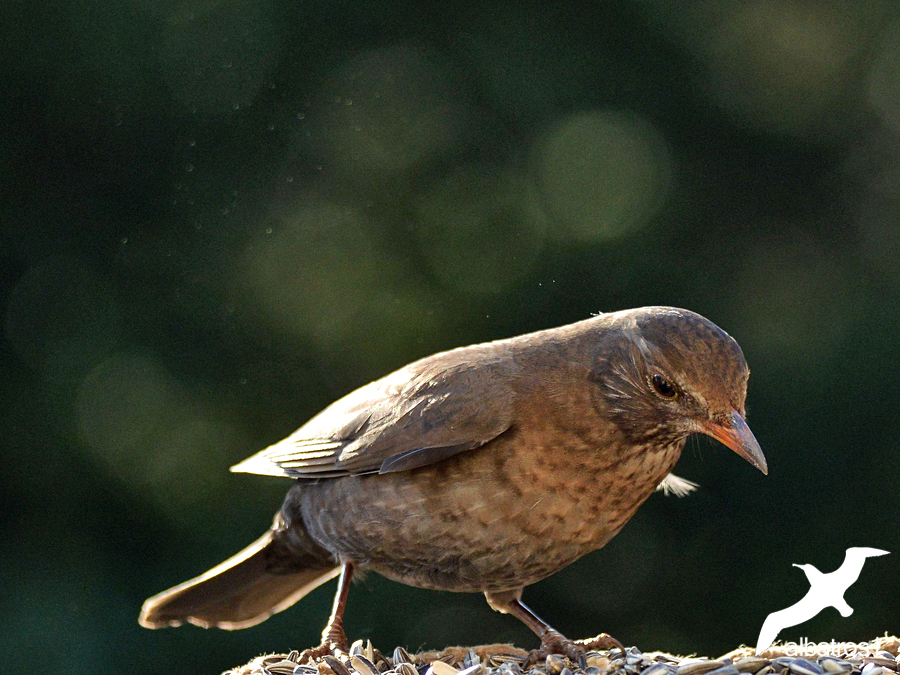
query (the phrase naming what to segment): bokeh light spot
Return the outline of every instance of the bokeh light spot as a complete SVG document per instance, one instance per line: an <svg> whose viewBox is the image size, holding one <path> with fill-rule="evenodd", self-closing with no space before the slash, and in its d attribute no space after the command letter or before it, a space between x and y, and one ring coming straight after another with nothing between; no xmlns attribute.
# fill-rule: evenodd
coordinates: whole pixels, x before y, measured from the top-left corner
<svg viewBox="0 0 900 675"><path fill-rule="evenodd" d="M800 2L769 1L733 4L699 43L700 55L706 64L707 84L712 97L722 108L744 121L768 130L784 132L803 132L823 114L844 92L850 78L850 63L854 53L853 41L858 39L848 22L843 21L822 2Z"/></svg>
<svg viewBox="0 0 900 675"><path fill-rule="evenodd" d="M168 421L165 414L168 406L182 403L183 394L177 386L155 362L145 357L121 355L104 362L92 370L82 384L77 403L79 426L88 443L108 457L117 454L131 455L136 450L146 450L152 439Z"/></svg>
<svg viewBox="0 0 900 675"><path fill-rule="evenodd" d="M120 336L120 317L113 287L109 280L89 266L69 256L50 258L30 268L19 280L11 295L5 317L5 328L7 336L21 358L31 367L41 372L47 382L56 384L67 382L74 376L80 379L87 370L112 351Z"/></svg>
<svg viewBox="0 0 900 675"><path fill-rule="evenodd" d="M526 180L511 175L485 171L462 171L438 182L423 199L414 233L431 271L446 285L470 293L495 293L506 289L531 271L543 247L546 221L531 187Z"/></svg>
<svg viewBox="0 0 900 675"><path fill-rule="evenodd" d="M843 263L813 239L797 236L771 238L747 251L747 262L733 297L740 299L740 315L746 325L734 329L748 350L772 359L796 363L807 360L824 359L831 355L845 337L861 311L848 291L852 286L849 273ZM829 298L828 311L823 311L821 298Z"/></svg>
<svg viewBox="0 0 900 675"><path fill-rule="evenodd" d="M536 146L536 175L543 204L560 227L551 230L555 236L585 241L598 241L622 236L633 232L647 223L667 196L672 180L672 162L664 139L651 124L633 115L614 111L593 111L569 117L544 134Z"/></svg>
<svg viewBox="0 0 900 675"><path fill-rule="evenodd" d="M242 440L232 427L222 421L205 405L193 396L152 358L131 354L117 354L94 368L84 380L79 388L76 404L76 415L79 431L93 453L114 474L126 484L134 485L153 498L173 519L194 518L190 508L199 506L201 511L227 474L222 468L235 453L235 446Z"/></svg>
<svg viewBox="0 0 900 675"><path fill-rule="evenodd" d="M892 127L895 131L900 132L900 77L900 22L894 24L885 32L877 54L870 69L868 85L868 98L871 105L884 121Z"/></svg>
<svg viewBox="0 0 900 675"><path fill-rule="evenodd" d="M459 141L470 115L461 86L446 63L432 55L426 57L422 49L409 45L394 45L364 52L345 63L328 77L320 97L321 103L314 122L318 131L316 138L326 146L320 150L328 162L359 181L361 171L367 180L380 180L382 172L402 171L438 153L448 150Z"/></svg>
<svg viewBox="0 0 900 675"><path fill-rule="evenodd" d="M304 207L288 222L268 234L261 235L248 249L237 281L238 287L248 289L263 312L267 322L283 333L294 336L304 334L323 346L342 341L354 328L353 319L366 310L371 295L383 284L383 272L391 266L380 259L366 221L355 209L320 201Z"/></svg>

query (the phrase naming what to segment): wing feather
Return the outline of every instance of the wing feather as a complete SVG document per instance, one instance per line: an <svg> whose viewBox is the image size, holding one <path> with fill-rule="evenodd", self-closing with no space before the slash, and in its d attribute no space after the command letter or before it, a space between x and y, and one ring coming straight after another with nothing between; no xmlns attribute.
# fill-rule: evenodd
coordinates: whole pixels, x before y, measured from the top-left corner
<svg viewBox="0 0 900 675"><path fill-rule="evenodd" d="M506 348L503 343L492 343L454 350L423 359L352 392L325 409L288 437L232 467L231 471L298 478L323 478L379 472L404 471L441 461L457 453L480 447L511 427L513 413L514 381L518 368L514 359L503 359L498 352Z"/></svg>

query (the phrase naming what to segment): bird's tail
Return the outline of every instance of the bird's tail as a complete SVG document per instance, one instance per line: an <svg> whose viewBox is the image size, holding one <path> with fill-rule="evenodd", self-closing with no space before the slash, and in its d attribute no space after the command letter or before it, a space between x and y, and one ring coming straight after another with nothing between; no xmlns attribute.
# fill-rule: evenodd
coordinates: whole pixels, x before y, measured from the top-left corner
<svg viewBox="0 0 900 675"><path fill-rule="evenodd" d="M279 536L279 531L273 528L247 548L202 575L145 600L139 620L141 625L148 628L175 626L188 622L205 628L240 629L260 623L270 616L287 608L318 586L337 575L340 569L332 562L310 553L299 553Z"/></svg>

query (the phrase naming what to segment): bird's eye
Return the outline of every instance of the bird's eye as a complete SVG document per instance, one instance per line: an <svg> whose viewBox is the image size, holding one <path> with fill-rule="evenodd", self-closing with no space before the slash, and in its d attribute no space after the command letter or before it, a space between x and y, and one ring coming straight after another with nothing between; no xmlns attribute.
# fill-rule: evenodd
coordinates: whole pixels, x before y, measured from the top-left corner
<svg viewBox="0 0 900 675"><path fill-rule="evenodd" d="M672 383L668 381L665 377L658 373L652 375L651 380L652 385L655 392L662 397L668 399L674 399L679 393Z"/></svg>

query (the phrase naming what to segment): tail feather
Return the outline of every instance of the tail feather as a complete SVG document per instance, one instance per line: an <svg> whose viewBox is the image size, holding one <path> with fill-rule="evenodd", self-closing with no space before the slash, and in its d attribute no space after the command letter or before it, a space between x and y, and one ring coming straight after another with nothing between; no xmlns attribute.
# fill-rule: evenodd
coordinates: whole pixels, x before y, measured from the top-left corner
<svg viewBox="0 0 900 675"><path fill-rule="evenodd" d="M341 569L332 563L310 554L298 555L279 540L275 530L269 530L265 535L239 553L201 575L150 598L144 602L139 621L146 629L180 625L185 621L204 628L215 627L230 630L252 626L287 608L318 586L336 576Z"/></svg>

